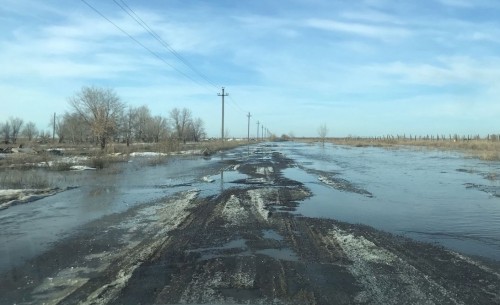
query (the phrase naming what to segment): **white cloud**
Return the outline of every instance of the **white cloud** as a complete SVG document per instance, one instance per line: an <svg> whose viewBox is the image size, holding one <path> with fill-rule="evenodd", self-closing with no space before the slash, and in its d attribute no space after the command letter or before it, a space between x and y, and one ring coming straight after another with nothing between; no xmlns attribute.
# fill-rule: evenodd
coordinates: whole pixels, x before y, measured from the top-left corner
<svg viewBox="0 0 500 305"><path fill-rule="evenodd" d="M373 71L381 75L395 76L399 81L417 84L434 86L455 85L465 84L466 85L487 85L498 84L500 81L500 58L479 59L475 59L468 57L441 57L436 64L424 63L419 63L415 64L400 62L394 62L387 64L382 64L372 65L366 69Z"/></svg>
<svg viewBox="0 0 500 305"><path fill-rule="evenodd" d="M337 32L341 32L358 35L360 36L383 40L390 40L406 38L411 36L411 32L405 28L363 24L364 23L347 22L325 19L308 19L305 23L306 26L318 29Z"/></svg>

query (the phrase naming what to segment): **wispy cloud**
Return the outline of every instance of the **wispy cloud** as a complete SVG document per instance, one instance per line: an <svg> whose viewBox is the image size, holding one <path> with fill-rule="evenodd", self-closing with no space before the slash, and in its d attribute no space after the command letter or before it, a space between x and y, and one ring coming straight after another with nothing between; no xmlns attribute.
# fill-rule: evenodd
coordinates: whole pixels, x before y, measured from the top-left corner
<svg viewBox="0 0 500 305"><path fill-rule="evenodd" d="M353 34L374 39L387 40L401 39L411 36L411 31L401 27L393 27L352 22L345 22L327 19L318 19L315 18L306 20L305 25L309 27L328 31L341 32L349 34Z"/></svg>
<svg viewBox="0 0 500 305"><path fill-rule="evenodd" d="M401 25L405 22L400 18L393 15L376 10L372 9L366 9L364 10L346 11L340 12L339 16L345 19L355 20L360 21L373 23Z"/></svg>
<svg viewBox="0 0 500 305"><path fill-rule="evenodd" d="M482 85L489 86L500 83L500 58L475 59L468 57L441 57L435 64L425 63L418 63L414 64L399 62L394 62L387 64L381 64L373 65L367 68L368 70L375 71L380 75L394 76L400 82L414 83L414 84L434 86L457 85Z"/></svg>
<svg viewBox="0 0 500 305"><path fill-rule="evenodd" d="M337 1L319 0L312 1L300 0L289 1L286 6L266 1L239 1L223 6L218 2L196 1L161 1L129 3L134 9L169 45L217 84L223 84L241 107L251 112L255 119L271 122L278 116L281 132L296 131L296 135L315 135L318 121L332 122L331 129L346 134L352 133L361 134L378 130L382 132L404 128L423 118L426 123L436 119L419 110L423 102L427 108L442 114L443 125L457 126L453 119L467 120L466 108L476 105L474 115L488 119L500 113L497 98L500 93L499 23L496 17L500 6L495 0L464 1L460 0L424 0L420 2L383 0ZM67 98L82 86L92 84L114 87L123 99L133 105L148 104L155 113L165 113L171 107L187 105L205 119L210 134L218 134L217 88L206 88L181 75L171 67L153 56L79 1L5 0L0 10L3 28L0 34L0 99L18 101L10 104L27 109L35 103L49 104L55 108L63 109ZM93 4L115 23L178 69L189 74L193 73L133 20L112 3L92 0ZM246 124L240 124L245 114L228 103L228 111L236 111L228 120L232 134L246 133ZM18 115L13 106L1 108L0 122L10 115ZM491 110L489 114L478 110L483 106ZM390 117L402 117L398 124ZM391 123L381 125L380 117ZM32 116L41 115L41 107ZM47 114L40 119L45 124ZM303 113L314 113L310 118Z"/></svg>

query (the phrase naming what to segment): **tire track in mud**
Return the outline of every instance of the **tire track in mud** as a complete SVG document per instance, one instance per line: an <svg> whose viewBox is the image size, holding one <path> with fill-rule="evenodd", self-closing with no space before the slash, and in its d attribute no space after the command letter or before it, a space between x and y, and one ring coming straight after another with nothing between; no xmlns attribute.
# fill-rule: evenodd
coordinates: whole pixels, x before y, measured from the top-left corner
<svg viewBox="0 0 500 305"><path fill-rule="evenodd" d="M244 160L226 162L249 178L232 181L238 186L227 188L216 196L200 197L196 191L179 194L162 204L139 208L94 226L94 234L109 227L107 234L88 240L86 244L91 250L80 249L75 253L65 250L69 258L49 267L43 274L58 274L53 268L65 270L86 258L93 258L78 266L94 269L74 272L73 278L82 279L61 294L50 293L48 284L43 300L36 292L45 280L41 277L29 286L3 300L15 300L24 304L35 304L40 300L53 304L500 304L500 269L433 245L421 243L375 230L369 227L344 223L333 220L309 218L294 214L294 209L301 200L313 195L305 186L282 175L283 170L294 165L293 161L278 152L253 154ZM14 289L19 282L6 283L0 279L0 288ZM54 252L66 249L61 246L54 248ZM21 299L23 291L30 297ZM111 239L120 241L106 245ZM29 274L26 270L17 275Z"/></svg>
<svg viewBox="0 0 500 305"><path fill-rule="evenodd" d="M271 160L267 159L262 162L254 159L238 167L241 172L250 176L247 189L228 189L218 196L203 201L192 210L193 221L175 232L171 244L159 258L144 265L131 278L126 289L112 304L240 304L494 304L499 302L499 273L478 263L458 258L456 254L435 246L419 243L362 226L298 216L287 212L294 209L295 203L312 195L304 186L281 175L281 171L293 162L274 152ZM153 287L148 283L163 278L162 284ZM470 283L469 276L475 275L475 283ZM254 184L258 178L262 182L259 187ZM156 271L152 277L150 270Z"/></svg>

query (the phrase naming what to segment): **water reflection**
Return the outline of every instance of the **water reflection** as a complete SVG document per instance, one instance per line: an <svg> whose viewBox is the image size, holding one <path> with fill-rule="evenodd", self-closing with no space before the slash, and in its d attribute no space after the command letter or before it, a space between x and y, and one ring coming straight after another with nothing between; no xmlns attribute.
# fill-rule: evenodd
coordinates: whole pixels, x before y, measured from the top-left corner
<svg viewBox="0 0 500 305"><path fill-rule="evenodd" d="M367 224L379 229L429 242L436 242L442 245L468 254L479 255L500 260L500 227L498 223L500 216L500 198L496 197L499 182L488 179L492 173L498 172L500 162L484 162L476 159L466 158L459 153L436 151L419 151L408 149L389 150L380 148L360 148L331 145L319 146L309 146L296 144L282 144L281 149L299 164L299 168L284 170L284 176L302 182L313 192L314 196L302 202L296 212L305 216L330 218L355 223ZM319 179L322 175L334 177L350 183L360 189L365 189L374 194L372 198L341 188L330 187Z"/></svg>
<svg viewBox="0 0 500 305"><path fill-rule="evenodd" d="M220 173L220 188L221 194L224 190L224 170L225 169L221 168Z"/></svg>

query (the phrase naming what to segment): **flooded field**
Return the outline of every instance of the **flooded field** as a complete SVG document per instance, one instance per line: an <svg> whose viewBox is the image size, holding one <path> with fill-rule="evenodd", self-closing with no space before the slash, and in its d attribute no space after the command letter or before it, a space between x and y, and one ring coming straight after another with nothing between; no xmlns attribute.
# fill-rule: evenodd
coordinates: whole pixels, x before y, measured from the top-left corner
<svg viewBox="0 0 500 305"><path fill-rule="evenodd" d="M196 156L172 157L163 162L153 162L147 158L134 158L101 171L46 172L65 191L38 200L0 210L0 304L341 304L500 304L500 232L499 163L483 162L454 153L424 150L361 148L287 142L242 147L207 158Z"/></svg>
<svg viewBox="0 0 500 305"><path fill-rule="evenodd" d="M368 148L361 148L330 145L282 144L279 149L296 162L297 167L289 169L284 172L287 177L303 182L311 189L314 195L299 205L297 213L313 217L327 217L349 222L365 224L397 234L401 234L423 241L436 243L467 254L483 256L500 261L500 162L490 162L466 157L462 154L455 152L431 150Z"/></svg>

